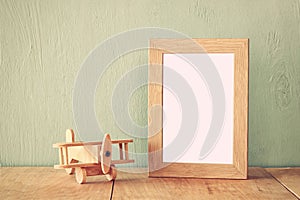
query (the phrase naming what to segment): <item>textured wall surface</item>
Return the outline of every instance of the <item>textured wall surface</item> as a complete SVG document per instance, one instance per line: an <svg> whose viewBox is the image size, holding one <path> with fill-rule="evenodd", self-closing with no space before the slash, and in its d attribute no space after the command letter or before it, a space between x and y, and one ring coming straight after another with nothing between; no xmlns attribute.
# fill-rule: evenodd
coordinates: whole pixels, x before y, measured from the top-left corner
<svg viewBox="0 0 300 200"><path fill-rule="evenodd" d="M52 165L58 162L57 150L52 148L52 144L64 140L65 128L75 127L72 111L72 96L75 80L81 64L93 48L112 35L134 28L152 26L174 29L195 38L250 38L250 43L249 156L249 164L263 166L293 166L300 165L300 20L300 0L283 1L279 0L252 1L240 0L192 0L188 1L174 0L161 1L157 0L112 0L108 1L74 0L34 0L18 1L0 0L0 139L0 162L2 166L39 165ZM117 81L127 72L135 66L147 62L147 51L138 51L122 57L114 62L106 72L99 83L96 96L96 110L98 119L105 131L112 133L114 138L126 137L115 123L110 107L112 91ZM147 125L147 88L143 87L134 92L129 104L129 111L133 120L141 126ZM131 150L143 153L147 153L147 140L137 139ZM146 156L136 161L137 166L147 166Z"/></svg>

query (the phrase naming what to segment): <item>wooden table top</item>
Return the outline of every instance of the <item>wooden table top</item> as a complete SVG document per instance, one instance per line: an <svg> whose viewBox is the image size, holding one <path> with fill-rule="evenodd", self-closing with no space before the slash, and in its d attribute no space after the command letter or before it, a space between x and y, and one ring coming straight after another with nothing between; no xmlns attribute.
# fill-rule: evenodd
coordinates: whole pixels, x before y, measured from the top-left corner
<svg viewBox="0 0 300 200"><path fill-rule="evenodd" d="M132 168L132 173L119 171L116 182L108 182L104 176L93 176L87 178L88 183L80 185L76 183L74 176L67 175L63 170L56 170L50 167L18 167L10 168L2 167L0 170L0 195L1 199L110 199L113 192L113 199L212 199L295 199L299 198L300 190L300 168L275 169L249 168L248 176L247 180L200 179L178 178L148 178L147 173L135 173L139 171Z"/></svg>
<svg viewBox="0 0 300 200"><path fill-rule="evenodd" d="M292 193L298 198L300 199L300 168L268 168L267 171L278 181L287 189Z"/></svg>

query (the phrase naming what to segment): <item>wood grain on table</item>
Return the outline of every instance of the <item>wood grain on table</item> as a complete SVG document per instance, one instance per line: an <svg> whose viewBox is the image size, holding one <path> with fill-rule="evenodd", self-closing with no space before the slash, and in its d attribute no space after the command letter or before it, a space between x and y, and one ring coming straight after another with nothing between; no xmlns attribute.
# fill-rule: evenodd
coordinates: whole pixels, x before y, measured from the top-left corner
<svg viewBox="0 0 300 200"><path fill-rule="evenodd" d="M265 169L276 179L285 187L292 193L300 199L300 167L296 168L271 168Z"/></svg>
<svg viewBox="0 0 300 200"><path fill-rule="evenodd" d="M1 179L0 184L0 199L70 199L109 199L110 197L112 182L108 182L104 176L96 176L87 178L89 182L86 184L78 184L75 180L75 176L66 174L65 170L56 170L51 167L25 167L3 168L0 168L0 175Z"/></svg>
<svg viewBox="0 0 300 200"><path fill-rule="evenodd" d="M2 167L0 170L0 199L105 199L110 199L111 193L111 189L113 189L113 199L209 199L298 199L268 173L265 169L259 168L249 168L248 180L201 179L181 178L148 178L148 173L138 173L139 169L125 170L128 172L121 172L126 169L119 169L117 179L114 184L106 180L105 176L100 176L88 177L87 184L77 184L74 177L66 174L65 170L56 170L50 167L18 167L10 168Z"/></svg>
<svg viewBox="0 0 300 200"><path fill-rule="evenodd" d="M236 180L214 179L199 179L177 178L147 178L147 174L119 173L117 180L115 183L113 196L117 199L281 199L298 199L287 190L262 168L249 168L248 176L248 180Z"/></svg>

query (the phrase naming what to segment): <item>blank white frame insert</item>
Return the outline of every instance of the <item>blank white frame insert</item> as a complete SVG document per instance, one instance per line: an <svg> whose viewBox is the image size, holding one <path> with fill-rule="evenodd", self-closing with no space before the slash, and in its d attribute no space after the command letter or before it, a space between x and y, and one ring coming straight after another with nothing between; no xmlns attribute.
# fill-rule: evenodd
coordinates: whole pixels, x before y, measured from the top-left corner
<svg viewBox="0 0 300 200"><path fill-rule="evenodd" d="M193 93L198 106L196 107L198 114L198 121L197 128L195 133L184 133L187 134L194 134L193 139L188 147L182 147L186 150L181 155L174 160L174 156L170 153L172 151L163 151L163 162L170 163L201 163L224 164L233 164L233 159L234 111L234 53L201 53L181 54L163 54L163 81L164 85L163 92L163 108L164 112L163 117L163 149L167 148L174 140L179 132L182 120L182 103L181 101L174 91L181 88L173 88L177 86L167 85L165 87L165 83L174 81L172 76L168 75L168 71L171 70L180 75L190 88L189 88ZM211 93L204 77L201 73L201 68L205 67L208 60L213 63L214 66L218 73L223 85L225 96L225 116L223 126L218 138L215 138L215 144L208 155L200 160L199 156L200 152L206 137L208 133L213 115L218 113L213 110ZM193 65L188 61L193 59Z"/></svg>

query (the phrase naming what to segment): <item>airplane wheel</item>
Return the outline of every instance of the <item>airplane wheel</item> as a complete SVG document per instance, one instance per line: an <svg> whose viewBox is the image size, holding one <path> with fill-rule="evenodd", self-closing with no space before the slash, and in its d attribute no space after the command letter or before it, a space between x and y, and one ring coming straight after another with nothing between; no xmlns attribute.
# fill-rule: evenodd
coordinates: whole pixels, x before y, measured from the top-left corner
<svg viewBox="0 0 300 200"><path fill-rule="evenodd" d="M68 175L70 175L74 174L75 170L75 168L69 168L65 169L65 170Z"/></svg>
<svg viewBox="0 0 300 200"><path fill-rule="evenodd" d="M87 177L86 169L77 167L75 170L75 175L77 183L82 184L86 182L86 175Z"/></svg>
<svg viewBox="0 0 300 200"><path fill-rule="evenodd" d="M65 170L67 174L71 175L75 173L75 168L66 168ZM77 163L80 161L73 159L72 159L68 162L72 164L73 163Z"/></svg>
<svg viewBox="0 0 300 200"><path fill-rule="evenodd" d="M110 170L108 174L106 174L106 176L107 180L111 181L116 179L117 173L117 168L116 170L115 165L111 165L110 168Z"/></svg>

